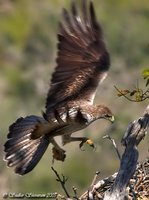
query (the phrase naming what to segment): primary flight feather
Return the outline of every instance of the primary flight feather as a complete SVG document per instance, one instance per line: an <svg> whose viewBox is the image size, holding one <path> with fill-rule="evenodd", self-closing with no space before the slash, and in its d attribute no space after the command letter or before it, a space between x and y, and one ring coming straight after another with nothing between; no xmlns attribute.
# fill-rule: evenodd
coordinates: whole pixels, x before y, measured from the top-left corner
<svg viewBox="0 0 149 200"><path fill-rule="evenodd" d="M50 143L53 145L53 159L64 161L65 157L65 152L56 142L54 138L56 136L62 136L63 145L75 141L80 141L80 148L84 142L88 142L88 144L93 145L91 141L85 137L72 137L71 134L86 127L95 120L102 118L113 121L113 115L109 108L103 105L93 105L93 102L97 88L99 83L103 81L107 74L110 64L109 54L106 48L101 27L97 21L92 1L81 0L82 5L81 8L81 16L76 5L76 1L72 1L70 14L66 9L63 9L63 20L59 23L58 42L58 52L56 61L57 65L51 79L51 85L47 96L45 113L43 113L43 117L40 117L32 115L24 118L20 118L9 127L8 139L4 145L5 159L8 167L14 167L15 172L21 175L23 175L31 171L37 164L43 155Z"/></svg>

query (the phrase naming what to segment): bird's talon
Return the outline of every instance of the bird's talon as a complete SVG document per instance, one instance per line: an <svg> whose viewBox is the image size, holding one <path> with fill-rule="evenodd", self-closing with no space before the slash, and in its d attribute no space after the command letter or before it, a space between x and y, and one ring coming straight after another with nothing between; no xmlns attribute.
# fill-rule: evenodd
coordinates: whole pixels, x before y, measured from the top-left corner
<svg viewBox="0 0 149 200"><path fill-rule="evenodd" d="M84 151L86 150L82 148L85 142L87 144L95 150L96 150L96 147L91 139L85 139L87 140L83 140L80 144L79 146L82 151Z"/></svg>
<svg viewBox="0 0 149 200"><path fill-rule="evenodd" d="M93 148L94 152L96 149L96 147L91 139L87 139L86 143Z"/></svg>

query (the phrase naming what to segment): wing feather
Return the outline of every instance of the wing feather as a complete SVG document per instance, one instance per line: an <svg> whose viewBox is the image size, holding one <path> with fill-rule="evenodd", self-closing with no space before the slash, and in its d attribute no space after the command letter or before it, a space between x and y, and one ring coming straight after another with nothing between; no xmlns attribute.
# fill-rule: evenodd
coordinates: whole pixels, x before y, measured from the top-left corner
<svg viewBox="0 0 149 200"><path fill-rule="evenodd" d="M99 82L104 78L109 68L110 62L109 55L104 42L103 38L102 29L100 25L97 21L92 1L82 0L82 4L81 9L82 15L79 15L78 9L76 5L76 1L72 1L71 10L70 14L66 9L63 9L63 21L59 22L58 45L58 52L56 61L57 65L55 71L52 76L51 85L48 95L46 105L46 113L50 112L51 108L65 101L70 100L80 99L85 100L92 101Z"/></svg>

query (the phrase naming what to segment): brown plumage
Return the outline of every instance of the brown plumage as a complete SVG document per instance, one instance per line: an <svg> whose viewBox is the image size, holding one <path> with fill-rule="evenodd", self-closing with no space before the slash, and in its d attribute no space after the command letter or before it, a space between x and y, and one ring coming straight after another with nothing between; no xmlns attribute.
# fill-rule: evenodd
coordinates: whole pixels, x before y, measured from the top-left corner
<svg viewBox="0 0 149 200"><path fill-rule="evenodd" d="M72 1L72 3L70 15L67 10L63 8L63 13L64 21L59 23L58 44L58 48L57 65L55 71L52 76L51 85L47 98L46 105L46 110L42 117L32 116L34 115L19 119L13 124L9 128L8 140L5 144L5 159L9 167L15 166L15 172L21 175L24 175L33 169L39 161L50 143L53 143L53 158L64 161L65 157L65 151L59 147L54 138L56 136L61 135L62 139L63 145L73 141L80 141L80 148L84 142L88 142L90 145L94 145L85 137L71 137L72 133L85 128L91 123L97 119L104 118L113 121L113 116L111 111L105 106L101 105L97 106L93 104L94 97L99 83L106 77L110 62L109 55L104 42L102 31L100 24L97 22L92 1L82 0L82 17L79 16L75 1Z"/></svg>
<svg viewBox="0 0 149 200"><path fill-rule="evenodd" d="M91 1L88 9L87 0L82 0L82 20L80 17L77 10L76 6L74 2L72 2L71 15L65 9L63 10L64 22L59 25L60 26L58 36L58 49L57 66L51 80L51 86L48 95L46 105L46 114L51 111L51 108L64 101L75 100L79 100L79 99L92 102L92 97L97 89L98 83L104 79L107 73L108 68L109 70L110 60L109 55L106 49L101 28L99 24L96 19L92 2Z"/></svg>

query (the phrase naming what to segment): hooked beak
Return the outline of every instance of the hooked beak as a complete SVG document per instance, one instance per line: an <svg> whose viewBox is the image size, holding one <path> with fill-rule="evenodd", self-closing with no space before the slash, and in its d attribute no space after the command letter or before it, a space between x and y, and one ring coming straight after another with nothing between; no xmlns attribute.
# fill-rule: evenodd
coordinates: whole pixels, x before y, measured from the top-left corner
<svg viewBox="0 0 149 200"><path fill-rule="evenodd" d="M116 118L112 115L109 119L111 123L114 123L115 119Z"/></svg>

